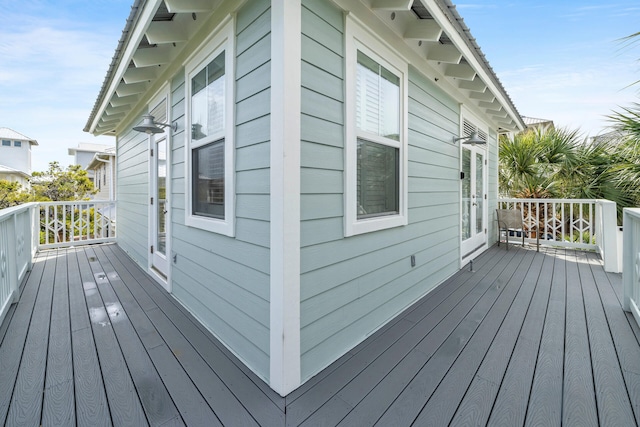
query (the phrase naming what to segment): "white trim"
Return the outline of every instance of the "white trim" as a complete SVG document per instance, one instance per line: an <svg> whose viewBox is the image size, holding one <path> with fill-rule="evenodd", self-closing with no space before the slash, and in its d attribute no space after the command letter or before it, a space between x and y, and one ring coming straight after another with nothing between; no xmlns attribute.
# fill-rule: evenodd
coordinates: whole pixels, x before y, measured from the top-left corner
<svg viewBox="0 0 640 427"><path fill-rule="evenodd" d="M148 262L148 271L152 277L162 285L167 292L171 292L172 288L170 277L171 273L171 264L170 260L171 246L171 217L170 198L167 196L167 213L165 219L166 244L165 249L166 265L165 271L158 270L154 261L154 254L149 253ZM149 112L153 111L160 103L164 101L166 106L166 123L172 123L171 110L171 92L168 82L161 87L157 94L152 97L147 106ZM171 195L171 143L173 135L170 127L166 127L164 134L158 134L165 139L166 148L167 164L166 191L167 195ZM154 243L155 239L154 235L157 231L156 217L155 209L157 204L153 205L149 204L148 213L148 242L147 249ZM157 180L155 167L157 160L157 152L154 158L148 157L149 197L157 193ZM156 149L156 139L154 135L149 135L147 153L150 154L150 149Z"/></svg>
<svg viewBox="0 0 640 427"><path fill-rule="evenodd" d="M464 39L451 23L449 19L444 13L436 0L421 0L424 6L426 7L433 18L448 36L455 46L475 71L503 107L514 121L517 128L520 125L519 114L511 108L510 102L504 98L503 93L493 82L494 80L486 66L478 61Z"/></svg>
<svg viewBox="0 0 640 427"><path fill-rule="evenodd" d="M234 31L235 21L231 19L225 19L224 24L219 27L219 32L209 39L190 57L190 61L185 66L185 210L185 225L198 228L232 237L235 236L235 97L235 42ZM192 214L192 182L191 178L192 164L192 149L204 144L192 144L191 139L191 77L198 72L224 50L225 53L225 131L216 137L225 138L224 146L225 176L225 194L224 219L208 218Z"/></svg>
<svg viewBox="0 0 640 427"><path fill-rule="evenodd" d="M350 236L395 227L408 225L408 65L405 59L399 56L382 41L376 37L351 15L347 15L345 26L345 88L345 188L344 192L345 218L344 228L346 236ZM399 214L393 215L357 220L357 140L359 132L356 128L356 112L355 91L357 55L358 49L397 75L400 79L400 140L397 144L400 158L399 165ZM386 145L394 146L386 142Z"/></svg>
<svg viewBox="0 0 640 427"><path fill-rule="evenodd" d="M143 26L137 25L132 29L133 33L126 46L122 58L113 74L121 77L128 68L132 58L138 48L140 42L145 35L146 31L154 16L162 0L150 0L143 6L144 8L137 22L143 22L147 24ZM89 133L93 134L105 110L108 106L112 96L121 81L121 78L113 78L108 89L105 93L109 95L103 98L102 103L99 107L89 128Z"/></svg>
<svg viewBox="0 0 640 427"><path fill-rule="evenodd" d="M484 240L481 244L476 243L471 252L465 254L463 250L464 242L463 237L462 217L463 213L462 204L462 178L460 181L459 192L460 214L459 222L460 252L461 267L468 260L473 258L488 248L489 210L488 211L489 201L489 182L489 156L490 152L489 147L489 129L485 122L480 119L475 115L465 106L461 104L460 108L459 127L459 137L463 136L465 120L473 125L480 131L486 132L487 138L486 145L480 145L465 147L462 141L458 141L459 147L459 153L460 171L462 171L462 154L464 149L468 149L472 156L471 172L474 176L476 169L474 160L477 153L481 153L485 161L483 168L483 192L487 197L483 202L483 218ZM472 231L475 230L475 221L470 224ZM468 240L477 240L473 234Z"/></svg>
<svg viewBox="0 0 640 427"><path fill-rule="evenodd" d="M283 397L299 386L301 381L300 342L300 122L301 98L301 0L273 0L271 6L271 128L270 177L271 200L270 215L270 247L271 251L270 270L270 386Z"/></svg>

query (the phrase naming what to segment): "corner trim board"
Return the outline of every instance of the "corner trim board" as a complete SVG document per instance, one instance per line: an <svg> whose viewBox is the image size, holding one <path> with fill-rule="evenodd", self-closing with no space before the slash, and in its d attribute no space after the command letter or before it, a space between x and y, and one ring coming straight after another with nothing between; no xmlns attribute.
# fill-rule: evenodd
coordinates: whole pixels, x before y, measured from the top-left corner
<svg viewBox="0 0 640 427"><path fill-rule="evenodd" d="M271 196L270 219L270 364L269 385L283 397L300 385L301 379L300 344L300 143L301 79L301 0L273 0L271 4L271 83L270 186Z"/></svg>

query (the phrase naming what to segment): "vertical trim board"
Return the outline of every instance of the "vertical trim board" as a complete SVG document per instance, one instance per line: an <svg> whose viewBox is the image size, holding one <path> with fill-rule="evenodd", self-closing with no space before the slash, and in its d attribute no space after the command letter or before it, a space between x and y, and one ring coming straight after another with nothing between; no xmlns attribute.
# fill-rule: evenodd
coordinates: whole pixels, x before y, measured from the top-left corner
<svg viewBox="0 0 640 427"><path fill-rule="evenodd" d="M301 5L299 0L273 0L271 14L271 61L272 65L271 84L271 172L270 179L271 201L271 230L270 245L271 251L270 272L271 276L270 291L270 386L283 397L300 385L300 171L301 51Z"/></svg>

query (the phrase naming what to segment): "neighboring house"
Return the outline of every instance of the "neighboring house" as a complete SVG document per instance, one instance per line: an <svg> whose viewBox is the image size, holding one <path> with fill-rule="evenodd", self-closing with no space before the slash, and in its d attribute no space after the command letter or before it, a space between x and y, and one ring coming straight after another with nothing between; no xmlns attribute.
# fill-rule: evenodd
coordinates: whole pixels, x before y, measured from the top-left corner
<svg viewBox="0 0 640 427"><path fill-rule="evenodd" d="M533 117L521 116L528 130L529 129L536 129L543 130L554 129L554 122L548 119L532 118Z"/></svg>
<svg viewBox="0 0 640 427"><path fill-rule="evenodd" d="M631 136L629 132L621 130L612 130L600 134L590 138L591 142L594 144L612 144L617 145L628 140Z"/></svg>
<svg viewBox="0 0 640 427"><path fill-rule="evenodd" d="M114 147L110 145L88 143L80 142L77 147L68 148L68 154L74 157L73 165L78 165L87 170L89 179L94 183L94 171L87 168L93 160L96 153L102 153Z"/></svg>
<svg viewBox="0 0 640 427"><path fill-rule="evenodd" d="M6 127L0 127L0 179L19 182L22 187L29 188L31 175L32 171L31 166L31 153L32 145L38 145L37 141Z"/></svg>
<svg viewBox="0 0 640 427"><path fill-rule="evenodd" d="M93 197L94 200L116 200L116 156L115 147L108 147L105 151L95 153L86 168L93 176L94 186L98 191Z"/></svg>
<svg viewBox="0 0 640 427"><path fill-rule="evenodd" d="M497 205L498 134L522 129L526 126L450 0L285 0L223 1L137 0L84 131L117 137L118 244L149 272L234 353L281 395L286 395L368 337L495 242L494 212ZM155 135L135 131L148 113L167 128ZM488 143L471 146L458 138L475 132Z"/></svg>

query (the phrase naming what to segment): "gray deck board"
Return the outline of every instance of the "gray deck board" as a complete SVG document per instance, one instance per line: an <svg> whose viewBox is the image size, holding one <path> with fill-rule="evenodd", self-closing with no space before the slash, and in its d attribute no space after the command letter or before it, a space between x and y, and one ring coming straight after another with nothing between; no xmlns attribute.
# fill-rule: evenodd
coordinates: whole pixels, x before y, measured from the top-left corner
<svg viewBox="0 0 640 427"><path fill-rule="evenodd" d="M0 326L0 425L221 425L225 426L370 425L416 426L435 425L638 425L640 421L640 329L621 308L621 275L605 273L597 255L582 251L543 249L540 253L514 246L509 251L495 246L474 260L474 272L464 268L284 399L278 396L218 341L178 302L115 245L109 244L41 252L20 288L20 299Z"/></svg>
<svg viewBox="0 0 640 427"><path fill-rule="evenodd" d="M563 404L563 425L598 426L598 418L591 360L582 289L578 279L579 274L574 253L567 253L571 261L567 263L566 317L565 348L565 365Z"/></svg>
<svg viewBox="0 0 640 427"><path fill-rule="evenodd" d="M35 425L40 422L41 416L42 402L47 353L46 348L48 343L50 312L53 284L56 266L56 257L48 256L46 262L39 291L37 295L23 352L6 423L10 425Z"/></svg>
<svg viewBox="0 0 640 427"><path fill-rule="evenodd" d="M536 280L532 280L526 285L535 287L535 295L526 311L525 318L497 397L488 422L495 425L520 425L524 423L539 347L552 280L553 260L545 257L545 262ZM532 272L528 278L533 278L537 272Z"/></svg>
<svg viewBox="0 0 640 427"><path fill-rule="evenodd" d="M106 255L113 264L120 262L123 267L142 287L131 287L137 298L143 292L147 294L168 317L200 355L216 373L233 394L242 404L251 415L251 417L264 425L282 425L284 421L284 411L280 410L273 400L256 385L257 377L239 369L233 360L214 343L210 334L195 326L195 319L175 302L167 298L167 294L143 272L117 247L104 247ZM276 393L270 390L270 394Z"/></svg>
<svg viewBox="0 0 640 427"><path fill-rule="evenodd" d="M525 426L561 425L562 415L562 382L558 380L563 377L564 361L563 357L564 347L564 338L566 274L564 249L555 256L551 287L536 365L529 404L525 421Z"/></svg>
<svg viewBox="0 0 640 427"><path fill-rule="evenodd" d="M61 251L65 256L60 258L57 263L53 291L53 298L51 310L51 323L49 331L49 346L47 359L42 421L43 425L71 425L75 424L74 384L69 311L68 278L66 252Z"/></svg>
<svg viewBox="0 0 640 427"><path fill-rule="evenodd" d="M8 414L15 384L32 315L46 261L47 255L39 255L35 266L28 276L23 293L17 305L13 316L9 319L10 323L7 328L7 332L0 348L0 424L4 425Z"/></svg>
<svg viewBox="0 0 640 427"><path fill-rule="evenodd" d="M108 400L112 421L115 426L124 425L148 425L144 411L114 330L109 318L108 311L97 288L105 283L99 276L95 278L84 252L79 252L78 257L78 263L83 284L87 290L85 295L98 356L103 374L103 380ZM91 284L95 284L95 289L91 289Z"/></svg>
<svg viewBox="0 0 640 427"><path fill-rule="evenodd" d="M373 425L386 413L390 405L396 401L396 396L399 400L397 404L404 408L416 408L418 404L416 400L411 400L410 391L417 390L423 393L422 402L426 402L432 383L416 382L412 388L405 390L418 373L428 376L428 369L448 369L452 361L447 352L456 355L486 313L482 311L491 307L521 262L530 262L531 257L530 252L526 254L528 261L523 258L516 259L517 250L513 250L503 257L498 264L479 280L470 292L459 301L454 297L431 312L435 316L427 321L437 324L410 352L393 366L384 368L388 373L364 399L360 401L341 423L343 425L358 425L362 419L367 424ZM403 419L406 414L399 413L396 405L386 419L391 419L396 413ZM357 394L353 396L343 396L355 402ZM437 376L442 375L446 372L436 372ZM437 358L431 360L437 351ZM392 351L398 352L399 348ZM418 332L422 329L416 328Z"/></svg>
<svg viewBox="0 0 640 427"><path fill-rule="evenodd" d="M551 259L538 254L530 267L531 274L527 275L516 297L505 315L495 318L501 323L497 327L484 321L481 328L447 375L434 395L425 406L416 421L417 424L430 425L447 425L453 420L453 425L463 425L467 424L480 425L486 422L497 393L498 386L501 382L523 323L522 311L526 311L535 295L540 293L535 284L536 279L535 272ZM494 329L498 329L497 335Z"/></svg>
<svg viewBox="0 0 640 427"><path fill-rule="evenodd" d="M600 295L597 289L594 276L586 253L578 253L578 263L581 282L583 286L585 309L590 315L586 316L589 335L589 341L592 357L592 365L599 416L601 425L633 425L635 420L618 357L614 344L609 324L606 318Z"/></svg>
<svg viewBox="0 0 640 427"><path fill-rule="evenodd" d="M612 283L611 276L606 274L601 267L601 262L590 257L589 260L606 317L609 324L609 328L616 350L619 362L635 415L636 423L640 425L640 348L631 326L637 326L634 321L631 325L625 313L619 310L619 301L615 295L615 286L621 286L620 280Z"/></svg>
<svg viewBox="0 0 640 427"><path fill-rule="evenodd" d="M433 356L421 369L411 382L396 399L376 424L381 426L413 424L426 402L430 399L444 377L451 368L457 358L471 341L481 324L494 334L525 280L530 266L536 252L529 252L520 263L512 263L496 278L495 283L480 299L466 318L446 340ZM512 286L506 286L507 282L511 282Z"/></svg>
<svg viewBox="0 0 640 427"><path fill-rule="evenodd" d="M89 264L94 277L96 277L97 289L107 310L107 315L112 326L140 401L150 425L162 425L171 420L178 424L182 423L180 416L156 369L132 325L131 321L126 313L136 311L137 307L129 305L130 301L125 298L118 298L112 286L119 282L119 277L108 268L103 269L101 264L97 260L90 261L96 257L93 248L85 250L85 254L90 258Z"/></svg>
<svg viewBox="0 0 640 427"><path fill-rule="evenodd" d="M81 279L76 250L68 249L67 254L68 289L69 297L70 324L72 343L72 351L74 382L76 422L78 426L108 426L112 425L101 369L89 319L84 293L95 291L95 284L87 284L86 290Z"/></svg>
<svg viewBox="0 0 640 427"><path fill-rule="evenodd" d="M311 423L328 421L326 417L339 418L346 416L359 401L358 396L362 398L380 382L404 356L452 310L459 304L465 304L464 297L473 291L481 280L493 269L504 268L512 258L500 254L490 260L474 274L464 270L451 285L438 290L409 310L402 317L402 321L380 334L374 340L366 340L370 343L355 357L351 359L301 397L287 406L287 421L289 425L298 425L312 415ZM352 404L348 407L344 406L345 399ZM337 404L338 408L332 408L333 402ZM320 409L319 413L313 414Z"/></svg>

